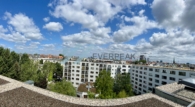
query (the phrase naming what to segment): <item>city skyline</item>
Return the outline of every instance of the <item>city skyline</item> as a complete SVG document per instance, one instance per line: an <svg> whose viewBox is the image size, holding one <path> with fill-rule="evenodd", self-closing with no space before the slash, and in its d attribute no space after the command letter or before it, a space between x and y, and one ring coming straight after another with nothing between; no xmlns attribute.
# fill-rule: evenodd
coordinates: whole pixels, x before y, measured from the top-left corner
<svg viewBox="0 0 195 107"><path fill-rule="evenodd" d="M185 63L195 63L195 43L194 33L195 31L195 22L192 20L195 19L194 9L195 1L191 0L177 0L173 1L169 0L126 0L122 1L104 0L61 0L52 0L48 1L32 0L27 1L23 0L14 1L8 0L0 0L0 45L20 53L24 52L34 54L34 53L45 54L57 54L61 53L68 56L75 56L88 57L93 55L93 53L130 53L139 55L143 54L151 60L162 60L166 62L172 62L173 58L175 58L176 62Z"/></svg>

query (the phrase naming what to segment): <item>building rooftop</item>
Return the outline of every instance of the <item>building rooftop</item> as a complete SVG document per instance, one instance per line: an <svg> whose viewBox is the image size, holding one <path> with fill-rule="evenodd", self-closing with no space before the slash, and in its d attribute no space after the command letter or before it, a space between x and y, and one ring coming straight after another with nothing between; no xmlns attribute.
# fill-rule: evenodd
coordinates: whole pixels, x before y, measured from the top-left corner
<svg viewBox="0 0 195 107"><path fill-rule="evenodd" d="M150 93L137 96L130 97L118 99L111 99L107 100L99 99L86 99L74 97L69 96L60 94L43 89L14 80L0 75L0 83L4 83L1 81L6 81L6 83L4 84L0 84L0 106L5 106L9 107L18 106L22 107L27 106L34 106L49 107L47 106L54 107L61 107L65 106L76 107L80 106L85 107L97 106L112 107L110 106L117 107L122 107L120 106L127 107L149 107L147 106L154 107L180 107L182 106L173 102L160 97L156 95Z"/></svg>
<svg viewBox="0 0 195 107"><path fill-rule="evenodd" d="M193 102L195 99L195 91L193 90L191 90L185 87L187 86L183 84L179 84L176 82L173 83L169 84L156 87L156 89L158 89L164 92L171 94L176 97L180 98L189 102Z"/></svg>
<svg viewBox="0 0 195 107"><path fill-rule="evenodd" d="M90 82L85 82L87 83L81 83L78 88L77 91L80 92L88 92L88 87L89 89L89 91L95 93L96 93L96 90L94 86L94 83Z"/></svg>
<svg viewBox="0 0 195 107"><path fill-rule="evenodd" d="M195 71L194 69L190 69L189 67L177 67L163 66L157 66L145 65L135 64L136 66L143 66L147 67L160 68L167 69L180 70L191 71ZM133 64L133 65L134 65L134 64Z"/></svg>

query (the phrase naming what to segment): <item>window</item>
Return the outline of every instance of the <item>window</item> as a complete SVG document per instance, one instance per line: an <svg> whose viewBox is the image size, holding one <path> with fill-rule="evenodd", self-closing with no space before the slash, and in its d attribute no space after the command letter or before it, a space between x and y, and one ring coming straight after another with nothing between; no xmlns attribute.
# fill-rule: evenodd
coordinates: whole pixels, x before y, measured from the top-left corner
<svg viewBox="0 0 195 107"><path fill-rule="evenodd" d="M162 85L166 85L168 83L163 81L162 80Z"/></svg>
<svg viewBox="0 0 195 107"><path fill-rule="evenodd" d="M146 90L143 90L144 93L146 93Z"/></svg>
<svg viewBox="0 0 195 107"><path fill-rule="evenodd" d="M152 86L152 83L148 83L149 86Z"/></svg>
<svg viewBox="0 0 195 107"><path fill-rule="evenodd" d="M141 71L143 68L144 67L140 67Z"/></svg>
<svg viewBox="0 0 195 107"><path fill-rule="evenodd" d="M155 82L158 83L159 83L159 80L156 79Z"/></svg>
<svg viewBox="0 0 195 107"><path fill-rule="evenodd" d="M153 76L152 73L149 73L149 76Z"/></svg>
<svg viewBox="0 0 195 107"><path fill-rule="evenodd" d="M139 67L136 67L137 70Z"/></svg>
<svg viewBox="0 0 195 107"><path fill-rule="evenodd" d="M157 74L155 74L155 77L159 78L159 75Z"/></svg>
<svg viewBox="0 0 195 107"><path fill-rule="evenodd" d="M159 72L159 69L155 69L155 72Z"/></svg>
<svg viewBox="0 0 195 107"><path fill-rule="evenodd" d="M170 75L171 74L175 75L175 71L170 71Z"/></svg>
<svg viewBox="0 0 195 107"><path fill-rule="evenodd" d="M142 82L141 78L139 81L140 82Z"/></svg>
<svg viewBox="0 0 195 107"><path fill-rule="evenodd" d="M144 72L145 75L148 75L146 74L148 73Z"/></svg>
<svg viewBox="0 0 195 107"><path fill-rule="evenodd" d="M79 80L79 78L76 78L76 80Z"/></svg>
<svg viewBox="0 0 195 107"><path fill-rule="evenodd" d="M162 79L167 79L167 76L162 76Z"/></svg>
<svg viewBox="0 0 195 107"><path fill-rule="evenodd" d="M179 72L179 75L182 76L186 76L186 72Z"/></svg>
<svg viewBox="0 0 195 107"><path fill-rule="evenodd" d="M144 68L144 70L147 70L147 68Z"/></svg>
<svg viewBox="0 0 195 107"><path fill-rule="evenodd" d="M152 91L152 88L148 88L148 90Z"/></svg>
<svg viewBox="0 0 195 107"><path fill-rule="evenodd" d="M149 81L152 81L152 78L149 78Z"/></svg>
<svg viewBox="0 0 195 107"><path fill-rule="evenodd" d="M162 73L166 73L166 70L163 70Z"/></svg>
<svg viewBox="0 0 195 107"><path fill-rule="evenodd" d="M149 71L153 71L153 68L149 68Z"/></svg>
<svg viewBox="0 0 195 107"><path fill-rule="evenodd" d="M140 74L142 74L142 71L140 71Z"/></svg>
<svg viewBox="0 0 195 107"><path fill-rule="evenodd" d="M173 77L168 78L173 81L175 81L175 78Z"/></svg>

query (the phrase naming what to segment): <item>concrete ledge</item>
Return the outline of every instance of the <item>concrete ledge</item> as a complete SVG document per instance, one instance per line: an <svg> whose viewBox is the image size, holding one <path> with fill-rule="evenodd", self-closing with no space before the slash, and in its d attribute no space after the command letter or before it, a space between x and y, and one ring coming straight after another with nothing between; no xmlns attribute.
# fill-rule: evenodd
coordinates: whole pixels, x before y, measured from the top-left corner
<svg viewBox="0 0 195 107"><path fill-rule="evenodd" d="M23 87L35 92L39 93L46 96L56 99L67 102L74 104L80 105L91 106L114 106L126 104L132 103L140 101L151 98L154 98L160 100L160 101L170 105L174 107L180 107L182 106L166 99L160 97L156 95L150 93L137 96L130 97L118 99L110 99L106 100L100 99L86 99L74 97L69 96L60 94L43 89L33 86L26 84L22 82L11 79L7 77L3 76L0 75L0 78L5 80L9 82L11 82L10 83L0 86L0 93L6 92L6 91L14 89L19 87Z"/></svg>

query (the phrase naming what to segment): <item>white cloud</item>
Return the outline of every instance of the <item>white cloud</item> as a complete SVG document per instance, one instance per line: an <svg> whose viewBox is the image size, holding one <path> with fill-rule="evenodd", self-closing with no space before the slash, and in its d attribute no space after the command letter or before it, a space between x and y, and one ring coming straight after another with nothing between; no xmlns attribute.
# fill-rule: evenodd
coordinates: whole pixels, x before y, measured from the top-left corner
<svg viewBox="0 0 195 107"><path fill-rule="evenodd" d="M66 46L77 44L105 44L112 41L111 40L108 36L106 40L106 38L102 38L95 36L91 33L87 31L83 31L80 33L78 33L70 35L62 36L62 39L64 43L64 45L68 45Z"/></svg>
<svg viewBox="0 0 195 107"><path fill-rule="evenodd" d="M46 17L42 19L46 22L47 22L51 19L48 17Z"/></svg>
<svg viewBox="0 0 195 107"><path fill-rule="evenodd" d="M181 29L187 29L191 31L191 32L195 32L195 21L194 23L195 16L194 12L195 8L194 6L195 2L194 0L174 0L176 1L168 0L154 0L151 7L152 7L152 11L155 18L160 24L162 24L166 30L172 30L180 28ZM164 8L165 7L167 8Z"/></svg>
<svg viewBox="0 0 195 107"><path fill-rule="evenodd" d="M0 33L4 33L8 31L8 30L3 27L4 26L0 25Z"/></svg>
<svg viewBox="0 0 195 107"><path fill-rule="evenodd" d="M41 33L40 32L39 28L35 25L32 19L27 16L21 13L17 14L16 13L13 17L11 14L12 13L6 12L5 14L5 18L6 16L8 20L8 24L12 25L14 28L14 30L18 33L19 31L20 35L24 35L26 39L39 40L43 38Z"/></svg>
<svg viewBox="0 0 195 107"><path fill-rule="evenodd" d="M148 29L156 28L160 28L159 27L155 21L147 20L149 19L145 16L134 16L131 18L125 17L125 20L131 22L135 23L132 25L128 25L122 26L117 32L116 30L113 34L115 43L116 42L123 42L128 41L132 39L137 36L138 36Z"/></svg>
<svg viewBox="0 0 195 107"><path fill-rule="evenodd" d="M52 15L57 18L62 18L66 20L74 23L78 23L82 25L84 27L90 29L95 29L99 27L103 27L108 21L108 20L113 19L114 15L115 15L120 12L125 8L130 7L130 6L139 4L144 5L146 4L144 0L125 0L121 1L107 0L73 0L72 2L64 0L61 0L57 2L53 2L49 4L51 6L49 7L54 7L54 11L50 11L51 15Z"/></svg>
<svg viewBox="0 0 195 107"><path fill-rule="evenodd" d="M53 31L59 32L59 31L63 30L63 27L61 23L57 22L50 22L48 23L42 27L48 30Z"/></svg>
<svg viewBox="0 0 195 107"><path fill-rule="evenodd" d="M43 48L51 49L55 48L55 45L53 44L45 44L41 46L45 47Z"/></svg>

